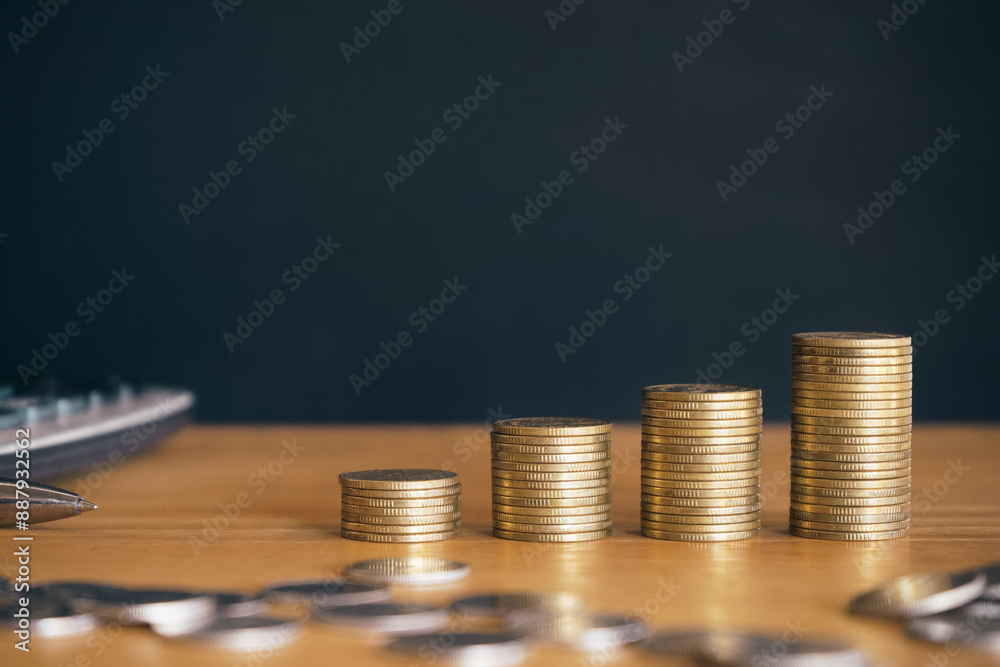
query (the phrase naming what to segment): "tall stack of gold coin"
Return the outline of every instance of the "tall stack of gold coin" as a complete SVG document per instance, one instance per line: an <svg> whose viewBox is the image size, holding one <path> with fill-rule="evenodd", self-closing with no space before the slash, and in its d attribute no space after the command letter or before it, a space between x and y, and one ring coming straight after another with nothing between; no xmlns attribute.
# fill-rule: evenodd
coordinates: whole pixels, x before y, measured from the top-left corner
<svg viewBox="0 0 1000 667"><path fill-rule="evenodd" d="M899 538L908 534L910 522L910 469L912 354L909 336L875 333L825 332L792 335L792 437L790 531L793 535L818 539L862 541Z"/></svg>
<svg viewBox="0 0 1000 667"><path fill-rule="evenodd" d="M461 529L461 486L455 473L441 470L411 469L382 469L341 473L338 480L342 488L341 533L343 537L360 541L404 543L438 541L459 536Z"/></svg>
<svg viewBox="0 0 1000 667"><path fill-rule="evenodd" d="M495 421L491 438L493 532L496 537L514 540L538 542L574 542L594 540L610 536L612 532L611 506L610 447L611 423L602 420L577 418L521 418Z"/></svg>
<svg viewBox="0 0 1000 667"><path fill-rule="evenodd" d="M739 540L757 536L760 526L760 436L762 429L761 389L747 386L698 384L670 384L646 387L642 392L641 525L643 535L658 539L695 542Z"/></svg>

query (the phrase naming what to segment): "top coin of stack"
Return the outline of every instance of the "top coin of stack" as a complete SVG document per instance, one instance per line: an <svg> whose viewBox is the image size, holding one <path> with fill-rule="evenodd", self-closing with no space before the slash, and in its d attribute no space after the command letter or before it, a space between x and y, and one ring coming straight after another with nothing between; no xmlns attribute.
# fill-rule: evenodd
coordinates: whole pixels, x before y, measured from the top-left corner
<svg viewBox="0 0 1000 667"><path fill-rule="evenodd" d="M540 542L574 542L601 539L611 535L610 423L602 420L577 418L524 418L495 421L491 438L492 489L494 535L506 539Z"/></svg>
<svg viewBox="0 0 1000 667"><path fill-rule="evenodd" d="M758 534L760 526L760 436L762 428L761 390L753 387L730 385L669 384L647 387L642 391L641 525L644 536L660 539L699 542L746 539Z"/></svg>
<svg viewBox="0 0 1000 667"><path fill-rule="evenodd" d="M816 539L861 541L897 538L907 535L910 523L910 467L912 356L909 337L890 334L842 332L803 333L792 336L792 435L790 533Z"/></svg>
<svg viewBox="0 0 1000 667"><path fill-rule="evenodd" d="M461 486L455 473L441 470L411 469L384 469L364 471L346 472L339 475L342 492L342 537L371 542L425 542L449 539L459 535L461 524Z"/></svg>

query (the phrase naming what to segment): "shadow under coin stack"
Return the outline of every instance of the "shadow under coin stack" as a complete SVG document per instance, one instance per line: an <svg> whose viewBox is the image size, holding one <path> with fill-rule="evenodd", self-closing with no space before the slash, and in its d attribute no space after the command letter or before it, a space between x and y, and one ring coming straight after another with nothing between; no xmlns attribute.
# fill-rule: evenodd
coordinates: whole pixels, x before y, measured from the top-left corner
<svg viewBox="0 0 1000 667"><path fill-rule="evenodd" d="M910 470L912 355L909 336L873 333L829 332L792 335L792 413L790 534L815 539L862 541L900 538L908 534L910 522Z"/></svg>
<svg viewBox="0 0 1000 667"><path fill-rule="evenodd" d="M730 541L755 537L760 528L760 436L762 429L762 402L760 388L731 385L670 384L647 387L642 391L641 525L643 535L657 539L696 542Z"/></svg>
<svg viewBox="0 0 1000 667"><path fill-rule="evenodd" d="M602 420L577 418L523 418L495 421L491 438L493 535L505 539L536 542L579 542L605 538L612 534L610 460L610 441L611 423Z"/></svg>
<svg viewBox="0 0 1000 667"><path fill-rule="evenodd" d="M340 473L339 480L342 490L342 512L341 533L343 537L361 541L403 543L426 542L450 539L461 533L461 486L455 473L441 470L413 469L382 469Z"/></svg>

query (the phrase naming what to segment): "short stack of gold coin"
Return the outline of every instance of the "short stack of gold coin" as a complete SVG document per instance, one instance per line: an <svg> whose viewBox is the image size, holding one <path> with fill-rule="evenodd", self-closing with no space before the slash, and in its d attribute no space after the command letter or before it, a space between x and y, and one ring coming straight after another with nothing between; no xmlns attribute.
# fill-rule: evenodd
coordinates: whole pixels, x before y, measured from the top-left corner
<svg viewBox="0 0 1000 667"><path fill-rule="evenodd" d="M341 520L341 533L343 537L361 541L403 543L438 541L459 536L461 529L461 486L455 473L441 470L411 469L382 469L341 473L338 478L342 489Z"/></svg>
<svg viewBox="0 0 1000 667"><path fill-rule="evenodd" d="M579 542L605 538L612 534L610 459L611 423L602 420L578 418L520 418L495 421L491 438L493 535L506 539L536 542Z"/></svg>
<svg viewBox="0 0 1000 667"><path fill-rule="evenodd" d="M802 333L792 336L792 415L790 531L793 535L817 539L863 541L889 539L907 536L910 523L910 469L912 354L909 337L889 334L842 332Z"/></svg>
<svg viewBox="0 0 1000 667"><path fill-rule="evenodd" d="M760 528L760 436L762 429L761 389L747 386L699 384L671 384L646 387L642 392L641 526L643 535L658 539L695 542L740 540L756 536Z"/></svg>

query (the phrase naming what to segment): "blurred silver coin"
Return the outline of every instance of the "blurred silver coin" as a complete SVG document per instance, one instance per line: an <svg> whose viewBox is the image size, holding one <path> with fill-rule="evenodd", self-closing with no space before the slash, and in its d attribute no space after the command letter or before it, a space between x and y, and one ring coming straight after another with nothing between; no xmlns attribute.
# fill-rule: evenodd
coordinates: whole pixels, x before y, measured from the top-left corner
<svg viewBox="0 0 1000 667"><path fill-rule="evenodd" d="M321 609L313 614L312 620L318 623L356 631L362 631L373 634L406 635L431 633L446 628L451 615L446 609L430 605L386 602Z"/></svg>
<svg viewBox="0 0 1000 667"><path fill-rule="evenodd" d="M645 652L664 657L685 656L701 662L718 665L750 665L752 657L766 655L774 646L776 640L766 637L738 632L722 631L691 630L676 632L656 633L637 645Z"/></svg>
<svg viewBox="0 0 1000 667"><path fill-rule="evenodd" d="M100 624L98 618L93 614L75 610L62 601L40 598L31 598L26 610L31 636L56 638L76 636L90 632ZM15 630L19 629L21 615L23 608L16 602L12 600L0 602L0 627L9 628Z"/></svg>
<svg viewBox="0 0 1000 667"><path fill-rule="evenodd" d="M74 607L82 606L86 607L90 601L104 597L120 595L127 593L127 589L121 587L95 583L83 582L64 581L32 586L27 593L29 597L42 597L48 600L60 600Z"/></svg>
<svg viewBox="0 0 1000 667"><path fill-rule="evenodd" d="M204 624L215 612L216 604L212 597L204 594L174 590L155 590L93 591L85 595L78 593L74 600L86 600L85 608L104 619L116 621L125 624L146 624L168 628L185 628Z"/></svg>
<svg viewBox="0 0 1000 667"><path fill-rule="evenodd" d="M268 604L266 600L257 595L221 592L206 592L216 601L216 612L217 616L233 617L257 615L266 613L268 609Z"/></svg>
<svg viewBox="0 0 1000 667"><path fill-rule="evenodd" d="M311 608L330 607L365 604L383 601L390 597L390 591L379 585L331 579L325 580L301 580L276 583L264 588L260 596L271 602L287 604L302 604Z"/></svg>
<svg viewBox="0 0 1000 667"><path fill-rule="evenodd" d="M14 590L13 585L9 580L4 577L0 577L0 593L12 592Z"/></svg>
<svg viewBox="0 0 1000 667"><path fill-rule="evenodd" d="M908 618L932 615L962 606L979 597L986 585L986 574L977 570L958 574L934 573L908 575L892 580L880 587L856 597L849 602L849 612L895 618Z"/></svg>
<svg viewBox="0 0 1000 667"><path fill-rule="evenodd" d="M301 625L293 620L268 616L217 617L210 623L190 633L169 635L173 639L180 641L193 642L208 646L215 649L236 652L252 652L273 651L285 647L293 641L301 631Z"/></svg>
<svg viewBox="0 0 1000 667"><path fill-rule="evenodd" d="M989 600L1000 601L1000 564L992 564L978 569L986 575L986 582L985 587L980 597Z"/></svg>
<svg viewBox="0 0 1000 667"><path fill-rule="evenodd" d="M988 647L992 650L1000 650L1000 602L981 599L964 606L938 614L911 619L907 623L906 630L911 636L933 642L944 643L952 642L966 644L974 644Z"/></svg>
<svg viewBox="0 0 1000 667"><path fill-rule="evenodd" d="M542 611L553 613L580 613L584 607L584 599L574 594L562 592L550 593L517 592L515 593L489 594L462 598L451 602L451 611L471 620L498 621L506 622L507 615L515 611L529 610Z"/></svg>
<svg viewBox="0 0 1000 667"><path fill-rule="evenodd" d="M345 567L343 574L349 578L372 583L406 585L441 585L451 583L462 579L469 575L471 569L468 564L457 561L432 557L396 557L366 560L352 563Z"/></svg>
<svg viewBox="0 0 1000 667"><path fill-rule="evenodd" d="M771 667L866 667L870 664L863 653L850 645L836 642L800 640L788 642L781 638L774 638L771 647L753 655L747 664Z"/></svg>
<svg viewBox="0 0 1000 667"><path fill-rule="evenodd" d="M572 613L560 614L531 610L512 611L507 617L507 627L513 633L587 652L606 652L622 645L642 640L650 634L648 627L641 621L633 618L606 614L582 614Z"/></svg>
<svg viewBox="0 0 1000 667"><path fill-rule="evenodd" d="M432 656L443 664L461 667L500 667L517 664L524 660L528 652L526 643L522 637L506 633L484 633L476 632L458 633L446 632L441 633L417 635L394 640L385 647L390 651L423 658Z"/></svg>

